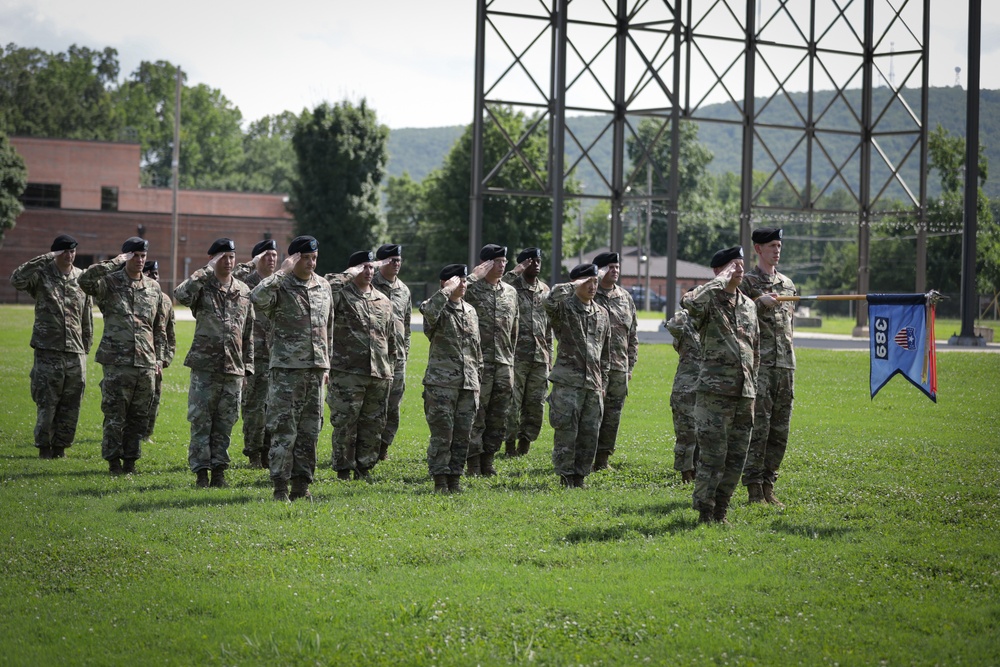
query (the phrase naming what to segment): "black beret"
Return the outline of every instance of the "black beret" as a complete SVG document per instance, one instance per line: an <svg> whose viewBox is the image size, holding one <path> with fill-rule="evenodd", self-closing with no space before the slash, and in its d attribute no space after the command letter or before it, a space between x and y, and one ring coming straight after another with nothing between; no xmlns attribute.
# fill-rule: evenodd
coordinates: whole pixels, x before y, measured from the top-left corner
<svg viewBox="0 0 1000 667"><path fill-rule="evenodd" d="M535 247L530 247L522 250L517 256L517 263L519 264L529 259L536 258L541 259L542 255L541 250Z"/></svg>
<svg viewBox="0 0 1000 667"><path fill-rule="evenodd" d="M742 259L744 255L742 246L735 246L717 251L712 258L710 264L711 268L717 268L725 266L730 262L736 259Z"/></svg>
<svg viewBox="0 0 1000 667"><path fill-rule="evenodd" d="M56 237L52 244L50 249L52 252L56 252L73 249L78 246L78 242L72 237L68 235L61 235Z"/></svg>
<svg viewBox="0 0 1000 667"><path fill-rule="evenodd" d="M148 241L138 237L129 237L123 244L121 248L121 253L136 252L146 252L148 249Z"/></svg>
<svg viewBox="0 0 1000 667"><path fill-rule="evenodd" d="M275 240L271 239L267 239L257 243L252 250L251 256L255 257L268 250L273 250L277 251L277 245Z"/></svg>
<svg viewBox="0 0 1000 667"><path fill-rule="evenodd" d="M598 267L596 264L588 263L586 264L581 264L572 269L569 274L572 281L580 278L598 277Z"/></svg>
<svg viewBox="0 0 1000 667"><path fill-rule="evenodd" d="M440 280L444 281L454 277L465 278L468 274L468 267L464 264L450 264L444 267L443 267L439 275Z"/></svg>
<svg viewBox="0 0 1000 667"><path fill-rule="evenodd" d="M402 246L398 244L384 244L378 248L375 253L375 259L382 260L393 257L401 257L401 252Z"/></svg>
<svg viewBox="0 0 1000 667"><path fill-rule="evenodd" d="M507 253L507 247L494 244L487 244L481 249L480 256L480 260L483 261L506 257Z"/></svg>
<svg viewBox="0 0 1000 667"><path fill-rule="evenodd" d="M292 255L303 252L317 252L318 248L318 244L315 238L310 236L299 236L292 240L288 248L288 254Z"/></svg>
<svg viewBox="0 0 1000 667"><path fill-rule="evenodd" d="M146 273L154 272L158 273L158 261L154 260L150 261L146 261L141 272Z"/></svg>
<svg viewBox="0 0 1000 667"><path fill-rule="evenodd" d="M374 257L373 252L366 250L362 251L358 251L351 254L348 263L348 268L354 267L364 263L373 261Z"/></svg>
<svg viewBox="0 0 1000 667"><path fill-rule="evenodd" d="M593 262L598 268L602 268L612 263L620 263L620 255L616 252L604 252L606 253L601 253L594 257Z"/></svg>
<svg viewBox="0 0 1000 667"><path fill-rule="evenodd" d="M751 236L753 244L765 244L775 240L781 240L782 236L782 228L775 228L763 227L753 231Z"/></svg>
<svg viewBox="0 0 1000 667"><path fill-rule="evenodd" d="M235 252L235 244L230 238L221 238L214 241L209 249L208 254L209 256L213 256L219 253L231 252Z"/></svg>

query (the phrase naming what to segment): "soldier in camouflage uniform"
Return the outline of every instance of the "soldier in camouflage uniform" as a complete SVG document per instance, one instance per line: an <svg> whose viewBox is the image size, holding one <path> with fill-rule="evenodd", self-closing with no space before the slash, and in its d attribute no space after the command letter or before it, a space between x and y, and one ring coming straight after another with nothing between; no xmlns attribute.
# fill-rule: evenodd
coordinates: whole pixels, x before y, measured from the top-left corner
<svg viewBox="0 0 1000 667"><path fill-rule="evenodd" d="M95 358L105 371L101 382L103 421L102 457L108 461L110 474L114 475L135 473L135 461L141 457L141 437L148 421L157 373L162 371L160 359L165 356L167 315L162 306L160 286L142 273L148 248L148 241L133 236L124 242L121 255L93 265L78 278L81 288L92 297L103 314L104 332Z"/></svg>
<svg viewBox="0 0 1000 667"><path fill-rule="evenodd" d="M542 425L544 406L553 351L552 332L544 304L549 292L549 286L539 278L542 259L541 249L533 247L522 250L517 257L518 265L504 275L503 280L517 291L519 310L519 325L515 350L514 373L514 389L506 427L506 453L507 457L527 455L531 444L537 439Z"/></svg>
<svg viewBox="0 0 1000 667"><path fill-rule="evenodd" d="M467 457L473 423L478 410L481 371L483 363L479 335L478 317L474 308L465 302L467 266L453 263L443 268L439 275L443 287L429 299L419 305L424 318L423 331L430 341L428 362L423 381L423 394L425 413L430 433L427 454L429 472L434 480L436 493L461 493L460 479Z"/></svg>
<svg viewBox="0 0 1000 667"><path fill-rule="evenodd" d="M665 326L673 338L673 345L678 354L678 364L674 379L670 399L675 437L674 458L674 469L682 473L682 483L694 482L697 458L697 431L694 415L697 388L700 369L700 338L693 326L690 317L686 311L678 310Z"/></svg>
<svg viewBox="0 0 1000 667"><path fill-rule="evenodd" d="M493 460L505 437L507 414L511 404L514 384L513 375L514 353L519 325L519 311L517 291L501 280L506 264L507 247L487 243L480 251L481 262L469 277L465 300L476 309L480 328L480 338L484 364L481 376L480 403L473 429L469 454L467 475L496 476Z"/></svg>
<svg viewBox="0 0 1000 667"><path fill-rule="evenodd" d="M593 261L599 270L600 278L595 301L608 311L611 324L611 345L610 368L603 415L594 467L595 472L609 468L608 459L614 452L622 413L634 367L637 360L638 342L636 308L631 294L616 284L620 275L620 258L618 253L608 252L597 255Z"/></svg>
<svg viewBox="0 0 1000 667"><path fill-rule="evenodd" d="M743 275L743 247L737 246L716 252L710 264L716 272L716 278L686 294L680 303L690 316L701 340L702 357L694 415L698 430L698 458L693 496L693 508L699 510L699 523L725 522L731 496L740 479L753 426L755 385L759 356L759 338L756 311L752 301L737 289Z"/></svg>
<svg viewBox="0 0 1000 667"><path fill-rule="evenodd" d="M161 307L166 314L166 343L159 360L161 364L160 372L156 374L153 399L150 407L148 420L142 436L142 440L150 440L154 431L162 394L162 370L168 368L172 361L176 351L175 317L171 299L166 294L161 292ZM158 282L158 261L145 261L143 269L143 273L152 280Z"/></svg>
<svg viewBox="0 0 1000 667"><path fill-rule="evenodd" d="M269 455L270 473L276 502L312 497L308 489L315 473L317 441L322 426L323 410L322 388L328 376L334 317L330 287L326 280L315 274L319 245L312 236L295 237L288 248L289 256L275 273L261 281L250 293L256 309L267 315L272 325L268 396L267 427L273 437ZM291 494L288 488L289 479L292 483Z"/></svg>
<svg viewBox="0 0 1000 667"><path fill-rule="evenodd" d="M598 287L598 268L592 264L581 264L569 272L572 282L553 286L545 304L558 345L557 358L549 379L552 384L549 400L549 421L554 430L552 461L563 486L583 488L585 477L590 473L597 449L610 364L611 326L607 311L594 300Z"/></svg>
<svg viewBox="0 0 1000 667"><path fill-rule="evenodd" d="M743 474L743 483L748 489L749 503L764 502L784 507L775 495L773 490L786 449L794 397L794 381L795 359L793 344L793 302L778 302L777 296L794 296L799 293L791 279L777 271L782 245L782 230L774 228L759 228L752 233L755 253L758 257L757 265L746 272L740 289L756 303L760 337L760 366L757 378L754 428Z"/></svg>
<svg viewBox="0 0 1000 667"><path fill-rule="evenodd" d="M86 358L93 340L92 301L82 290L77 280L83 271L73 266L76 254L77 241L68 235L59 235L51 245L51 251L22 264L11 274L11 283L16 289L29 293L35 300L35 317L30 345L34 350L34 363L30 376L31 395L37 407L37 414L34 438L40 459L61 458L74 441L80 407L86 384Z"/></svg>
<svg viewBox="0 0 1000 667"><path fill-rule="evenodd" d="M405 390L406 367L410 344L412 307L411 292L407 286L398 276L402 261L401 254L402 247L397 244L385 244L378 248L375 254L376 261L383 262L372 278L372 286L389 298L393 305L393 318L395 330L395 349L396 355L392 383L388 399L386 424L381 436L379 460L385 460L399 426L400 416L400 406Z"/></svg>
<svg viewBox="0 0 1000 667"><path fill-rule="evenodd" d="M230 462L228 453L232 429L238 418L241 393L244 377L254 373L253 309L248 286L231 275L236 263L235 244L230 238L220 238L212 244L208 253L211 258L207 266L196 271L173 291L179 303L190 307L196 321L194 337L184 363L191 369L188 402L188 418L191 428L188 462L199 488L226 488L225 472Z"/></svg>
<svg viewBox="0 0 1000 667"><path fill-rule="evenodd" d="M254 337L254 373L245 377L241 400L244 443L243 454L247 456L251 468L269 468L268 453L272 438L266 426L267 402L270 353L270 338L271 324L267 316L255 308L253 325ZM233 275L247 285L251 290L263 280L273 274L277 265L277 245L273 239L266 239L254 245L251 262L238 264Z"/></svg>
<svg viewBox="0 0 1000 667"><path fill-rule="evenodd" d="M393 303L380 291L372 287L371 280L376 269L374 255L368 250L351 254L346 272L326 275L332 291L335 321L330 362L331 367L327 401L331 411L332 435L332 462L340 480L348 480L353 470L355 478L371 482L370 470L378 463L382 435L386 423L388 397L392 382L396 357L396 332L393 316Z"/></svg>

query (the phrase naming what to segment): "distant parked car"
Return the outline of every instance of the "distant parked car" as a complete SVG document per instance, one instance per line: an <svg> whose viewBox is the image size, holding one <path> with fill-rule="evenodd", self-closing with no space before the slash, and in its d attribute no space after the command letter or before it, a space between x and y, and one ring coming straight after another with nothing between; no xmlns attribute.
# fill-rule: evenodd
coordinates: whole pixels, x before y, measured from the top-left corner
<svg viewBox="0 0 1000 667"><path fill-rule="evenodd" d="M633 298L637 309L642 311L645 307L645 288L642 286L634 285L626 288ZM650 310L663 312L667 305L667 299L650 289Z"/></svg>

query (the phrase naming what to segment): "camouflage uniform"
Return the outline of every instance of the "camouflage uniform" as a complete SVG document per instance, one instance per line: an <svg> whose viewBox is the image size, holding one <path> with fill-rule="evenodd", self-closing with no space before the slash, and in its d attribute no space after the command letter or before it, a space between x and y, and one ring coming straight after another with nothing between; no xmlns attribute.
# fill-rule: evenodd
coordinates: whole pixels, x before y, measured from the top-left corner
<svg viewBox="0 0 1000 667"><path fill-rule="evenodd" d="M388 297L393 305L396 355L392 383L388 399L386 424L381 436L380 458L384 458L395 437L400 422L400 406L405 390L406 367L410 344L412 307L411 292L404 282L397 278L393 283L389 283L382 275L380 271L376 270L371 285Z"/></svg>
<svg viewBox="0 0 1000 667"><path fill-rule="evenodd" d="M519 310L519 325L514 360L514 388L506 426L506 440L522 439L530 443L537 440L542 424L549 372L553 353L552 331L544 304L550 290L547 284L537 277L534 285L529 284L522 276L510 270L501 279L517 291Z"/></svg>
<svg viewBox="0 0 1000 667"><path fill-rule="evenodd" d="M498 451L505 436L507 414L511 404L514 384L513 375L514 354L519 326L519 311L517 291L501 280L495 286L470 274L467 281L467 290L464 299L475 308L479 322L483 364L480 389L480 402L473 428L469 452L470 458L485 454L492 456Z"/></svg>
<svg viewBox="0 0 1000 667"><path fill-rule="evenodd" d="M599 456L606 457L614 452L622 411L628 391L628 383L637 360L638 342L636 309L632 296L617 284L608 289L599 286L593 301L605 308L609 314L611 326L611 340L610 367L597 452Z"/></svg>
<svg viewBox="0 0 1000 667"><path fill-rule="evenodd" d="M63 274L49 255L45 254L28 261L14 271L10 280L14 287L31 295L35 300L35 317L30 345L34 350L34 363L30 376L31 395L38 408L34 437L36 448L67 448L73 444L86 382L86 358L93 340L92 300L77 283L82 271L74 266L68 275Z"/></svg>
<svg viewBox="0 0 1000 667"><path fill-rule="evenodd" d="M221 285L212 269L204 268L196 271L173 291L179 303L190 307L196 321L194 337L184 364L192 370L188 400L188 420L191 425L191 439L188 455L189 468L196 473L202 470L226 470L230 461L228 453L232 429L238 418L243 377L254 373L253 308L250 298L250 289L240 280L232 278L228 286Z"/></svg>
<svg viewBox="0 0 1000 667"><path fill-rule="evenodd" d="M253 325L254 357L255 372L245 378L241 400L244 443L243 454L251 458L257 452L265 459L271 443L271 435L266 426L270 349L270 333L272 325L267 315L255 308ZM264 279L255 269L252 263L238 264L233 273L234 277L242 281L252 290Z"/></svg>
<svg viewBox="0 0 1000 667"><path fill-rule="evenodd" d="M549 398L549 421L554 430L552 459L556 473L562 477L579 476L581 479L590 473L597 449L610 364L611 326L607 311L596 303L584 304L575 294L572 282L554 286L546 300L545 305L558 346L557 357L549 378L553 386Z"/></svg>
<svg viewBox="0 0 1000 667"><path fill-rule="evenodd" d="M670 401L675 435L674 460L674 469L681 472L694 471L697 458L697 432L694 416L696 394L700 369L700 339L686 311L680 309L666 324L667 329L673 338L673 345L678 354L678 364L674 379Z"/></svg>
<svg viewBox="0 0 1000 667"><path fill-rule="evenodd" d="M377 463L381 444L381 435L386 423L388 397L392 382L396 357L396 332L393 315L393 303L374 287L362 294L348 273L326 275L330 283L336 320L332 337L330 381L326 399L331 411L331 422L334 428L332 439L332 465L338 472L355 471L361 477Z"/></svg>
<svg viewBox="0 0 1000 667"><path fill-rule="evenodd" d="M757 378L754 428L742 479L743 485L768 483L773 486L778 476L778 471L786 450L794 398L794 380L795 356L792 342L794 309L791 302L780 302L772 309L757 303L757 313L760 332L760 366ZM767 275L757 265L746 272L739 289L755 301L762 295L774 292L781 296L797 295L798 291L791 279L776 271L774 276Z"/></svg>
<svg viewBox="0 0 1000 667"><path fill-rule="evenodd" d="M155 379L153 400L150 407L147 424L143 432L142 439L147 440L151 438L154 431L162 394L162 370L168 368L171 363L176 352L175 316L171 300L161 291L161 309L166 313L166 344L159 360L161 364L161 372L157 373Z"/></svg>
<svg viewBox="0 0 1000 667"><path fill-rule="evenodd" d="M103 315L104 331L95 359L103 367L104 375L101 382L103 421L102 457L112 463L117 460L134 461L141 457L140 437L148 422L159 360L165 356L167 315L161 301L162 292L157 282L143 275L133 282L124 269L125 261L115 258L92 265L78 278L81 288L93 298Z"/></svg>
<svg viewBox="0 0 1000 667"><path fill-rule="evenodd" d="M293 478L312 481L315 470L317 441L322 426L323 410L322 386L324 377L328 373L334 318L330 286L321 276L313 275L306 281L301 281L292 273L285 274L279 271L258 283L251 293L254 309L264 314L272 323L268 394L267 426L273 440L269 453L270 474L272 481L286 481Z"/></svg>
<svg viewBox="0 0 1000 667"><path fill-rule="evenodd" d="M428 469L431 475L461 475L468 453L473 423L478 410L482 358L478 317L474 308L462 300L452 303L441 290L419 305L424 318L423 331L430 341L427 366L423 381L424 389L423 394L425 414L430 432L427 454Z"/></svg>
<svg viewBox="0 0 1000 667"><path fill-rule="evenodd" d="M687 310L700 337L702 354L694 416L697 424L699 457L693 495L693 508L702 512L713 512L718 504L728 506L729 500L740 479L752 430L756 377L759 360L759 337L756 310L752 301L740 292L730 296L725 290L727 280L718 277L687 293L682 299L681 306Z"/></svg>

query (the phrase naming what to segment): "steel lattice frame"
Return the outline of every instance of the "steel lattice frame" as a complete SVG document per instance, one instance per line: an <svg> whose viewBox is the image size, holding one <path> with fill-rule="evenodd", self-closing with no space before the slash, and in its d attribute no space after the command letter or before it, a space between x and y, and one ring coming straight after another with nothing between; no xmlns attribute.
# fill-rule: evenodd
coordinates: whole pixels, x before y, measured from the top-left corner
<svg viewBox="0 0 1000 667"><path fill-rule="evenodd" d="M775 208L763 205L761 195L768 183L782 182L794 193L798 204L782 211L816 212L819 200L836 186L850 193L852 207L824 213L856 213L859 226L859 292L868 291L868 229L882 199L893 196L912 207L917 233L917 291L923 291L926 243L929 0L478 0L469 255L474 264L482 241L483 199L493 195L550 197L553 203L552 278L561 274L563 209L567 197L611 200L611 248L620 250L623 241L622 212L625 206L655 202L668 209L668 308L675 308L680 121L729 124L741 132L741 242L749 250L751 227ZM522 137L503 135L509 150L496 164L483 164L483 132L499 123L492 109L501 105L526 112L532 119ZM536 132L548 132L548 171L540 175L519 150ZM515 161L531 172L536 188L517 191L495 185L496 176ZM593 169L607 189L605 193L568 193L564 183L579 169ZM572 115L606 115L607 123L597 136L582 136L572 128ZM662 140L670 143L670 173L660 173L650 156ZM597 146L611 137L613 162L608 174L593 157ZM658 134L645 145L636 128L644 118L660 122ZM779 123L769 118L777 105L792 106L795 123ZM853 139L849 152L832 150L833 137ZM728 104L710 116L703 109L720 98ZM892 69L897 61L904 65L898 86ZM567 145L580 155L569 164L565 160ZM767 175L755 188L753 171ZM792 88L806 92L786 96Z"/></svg>

